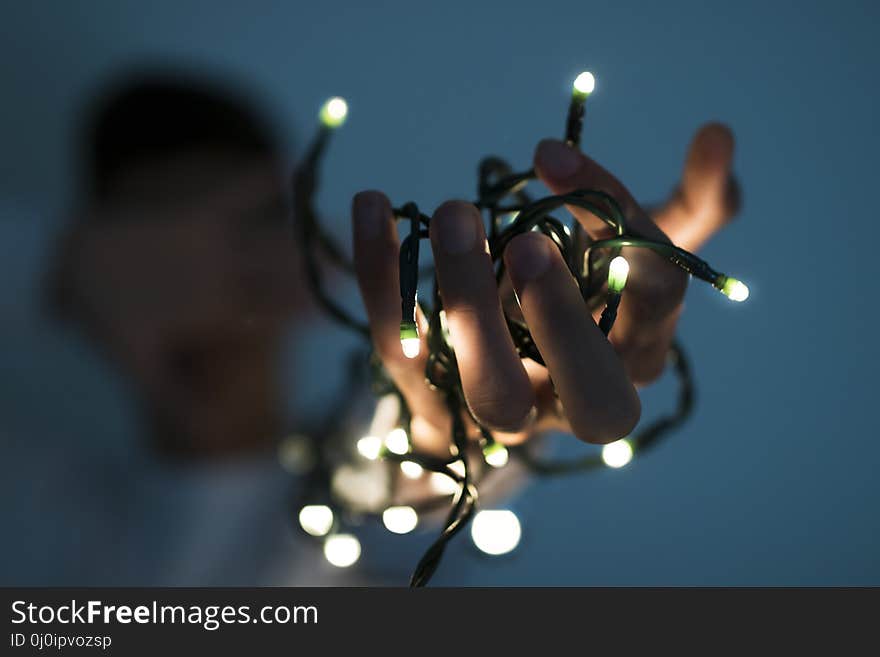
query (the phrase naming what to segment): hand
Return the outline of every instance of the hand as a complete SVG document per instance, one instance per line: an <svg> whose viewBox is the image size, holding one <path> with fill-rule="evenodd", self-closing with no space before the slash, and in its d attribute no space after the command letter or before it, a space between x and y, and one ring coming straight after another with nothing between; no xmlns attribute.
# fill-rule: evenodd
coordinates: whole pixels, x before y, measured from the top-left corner
<svg viewBox="0 0 880 657"><path fill-rule="evenodd" d="M607 443L627 435L639 421L640 405L635 386L647 384L661 375L680 311L687 282L685 273L656 254L644 249L623 249L631 268L619 315L608 342L597 327L559 253L548 237L532 232L513 238L503 257L522 312L547 367L519 358L505 324L480 214L472 204L452 200L441 205L432 216L430 235L438 280L467 403L475 416L507 444L522 441L538 430L553 428L569 431L586 442ZM730 219L737 209L736 186L730 174L734 146L732 134L724 125L710 124L699 130L690 148L681 181L673 197L651 218L617 179L593 160L560 141L541 141L533 158L538 177L555 195L585 188L603 190L617 199L632 230L652 239L668 240L693 252ZM425 449L442 452L448 444L449 419L442 397L425 384L426 320L418 316L423 344L418 357L410 360L402 354L399 339L400 308L398 262L399 245L390 203L381 192L369 191L357 194L353 203L355 265L376 351L413 412L413 442ZM589 212L572 206L569 210L592 237L603 237L608 226Z"/></svg>

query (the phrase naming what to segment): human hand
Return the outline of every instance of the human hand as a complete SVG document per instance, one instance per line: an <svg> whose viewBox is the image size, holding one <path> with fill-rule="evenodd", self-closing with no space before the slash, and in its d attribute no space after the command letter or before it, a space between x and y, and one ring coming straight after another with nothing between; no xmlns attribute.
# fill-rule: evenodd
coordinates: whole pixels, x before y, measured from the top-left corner
<svg viewBox="0 0 880 657"><path fill-rule="evenodd" d="M587 442L607 443L627 435L639 420L640 404L634 387L648 383L660 376L681 308L687 281L684 272L650 250L624 248L622 253L630 263L630 277L610 341L602 334L586 306L557 249L547 237L533 231L513 238L503 257L522 312L547 367L518 357L506 326L482 222L474 205L454 200L441 205L432 217L430 235L439 285L465 396L472 414L503 442L520 442L539 430L554 428L569 431ZM699 130L689 150L682 179L672 198L651 217L614 176L582 153L559 141L545 140L537 147L534 164L538 176L555 195L586 188L608 192L619 202L631 229L647 238L671 242L694 252L733 216L737 208L737 193L730 172L734 144L731 132L720 124L710 124ZM417 358L406 358L400 348L399 246L389 201L382 193L370 191L356 195L353 206L355 264L376 351L413 412L413 441L422 448L441 451L448 442L449 420L443 398L424 382L427 353L425 317L418 316L423 343ZM592 238L606 237L606 224L584 209L568 208Z"/></svg>

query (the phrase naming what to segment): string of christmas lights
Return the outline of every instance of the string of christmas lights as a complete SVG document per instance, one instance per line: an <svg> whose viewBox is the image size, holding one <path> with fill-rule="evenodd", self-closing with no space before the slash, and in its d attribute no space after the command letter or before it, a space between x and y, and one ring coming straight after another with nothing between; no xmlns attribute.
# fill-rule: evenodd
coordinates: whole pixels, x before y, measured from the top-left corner
<svg viewBox="0 0 880 657"><path fill-rule="evenodd" d="M426 585L438 567L447 543L471 522L471 535L477 547L487 554L504 554L516 548L522 531L518 518L510 510L492 509L476 511L479 485L487 473L515 462L540 476L563 475L606 467L621 468L685 421L693 408L694 388L688 361L680 344L674 342L667 356L680 388L676 408L631 434L579 459L558 461L544 459L530 443L508 448L472 415L466 405L437 282L431 269L419 269L419 243L428 237L431 219L410 202L392 210L396 219L410 228L400 245L401 349L407 358L417 358L422 343L415 311L419 306L428 321L426 383L442 395L452 422L449 456L442 458L418 451L411 442L411 415L403 396L368 348L352 357L352 377L367 359L372 387L379 398L368 433L355 440L345 424L346 413L335 413L318 436L290 438L281 444L281 460L307 476L303 494L297 501L299 525L308 534L323 540L325 558L336 567L348 567L358 560L362 546L351 528L366 516L380 517L387 530L400 535L415 530L421 516L447 509L439 535L419 561L410 580L411 587ZM502 158L487 157L480 162L476 207L487 216L489 249L499 285L504 277L503 252L514 237L528 231L541 231L557 246L591 311L602 310L597 324L606 336L612 331L628 277L629 263L620 253L625 246L652 250L696 279L706 281L733 301L745 301L749 291L743 282L712 269L704 260L670 243L646 238L630 228L616 199L603 191L588 189L532 200L524 188L536 176L534 171L515 172ZM320 126L293 181L295 219L309 283L317 301L330 316L370 341L369 326L338 304L324 286L322 261L351 273L354 266L323 227L313 206L321 160L331 136L347 119L348 105L336 96L325 103L319 112ZM586 71L575 78L566 123L565 141L576 146L580 143L587 100L595 89L595 78ZM550 214L566 206L583 207L606 223L613 237L593 241L576 221L572 228ZM525 322L504 312L518 355L545 364ZM401 500L401 491L409 481L427 484L430 494L419 501ZM428 275L434 278L430 305L418 303L419 281ZM340 409L350 403L348 387L341 394ZM477 428L479 439L468 438L468 423Z"/></svg>

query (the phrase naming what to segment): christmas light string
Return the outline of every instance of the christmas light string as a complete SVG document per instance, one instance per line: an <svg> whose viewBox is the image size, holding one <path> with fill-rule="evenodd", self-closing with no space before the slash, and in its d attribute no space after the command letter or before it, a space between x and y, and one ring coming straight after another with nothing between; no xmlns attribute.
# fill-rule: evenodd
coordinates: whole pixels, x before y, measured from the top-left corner
<svg viewBox="0 0 880 657"><path fill-rule="evenodd" d="M410 201L392 212L408 232L400 244L401 348L407 358L417 357L421 346L416 310L419 305L428 321L426 383L442 395L451 420L451 446L446 459L418 451L411 443L411 415L401 392L396 388L374 354L369 357L372 388L383 404L394 402L397 418L384 438L369 434L354 442L345 430L344 413L334 411L323 429L307 443L306 484L298 501L300 526L309 534L323 539L326 559L340 568L354 564L360 556L360 542L347 528L362 516L378 516L393 533L407 533L417 526L419 516L449 506L439 535L419 561L410 580L411 586L425 586L436 571L448 542L465 528L476 510L479 484L485 473L513 460L537 475L563 475L606 467L619 468L684 422L693 408L694 388L687 357L676 341L667 356L679 386L676 408L631 434L579 459L554 461L540 457L529 443L506 448L472 415L465 400L436 277L430 306L418 302L419 280L434 273L419 266L419 241L428 238L431 219ZM690 275L711 285L736 302L746 300L749 289L740 281L714 270L702 259L670 243L646 238L630 229L616 198L600 190L584 189L532 201L524 187L537 176L533 170L515 172L502 158L486 157L479 165L478 198L473 204L487 216L489 249L499 285L504 277L503 251L515 236L534 230L544 233L556 244L591 311L602 309L598 324L606 337L612 331L630 268L620 251L625 247L650 249ZM321 160L333 132L343 124L349 111L346 102L338 97L329 99L320 110L320 127L293 179L295 218L309 284L319 304L332 318L370 340L370 327L338 304L324 286L321 261L353 274L353 264L323 227L313 206ZM334 488L335 477L357 459L369 462L384 461L384 467L396 469L383 499L383 509L357 508ZM515 548L521 530L516 516L508 511L480 510L471 530L475 542L485 553L500 554ZM585 71L574 82L566 124L566 142L579 146L587 100L595 88L595 77ZM607 224L613 236L593 241L576 221L572 229L549 213L570 205L588 210ZM441 477L435 496L405 505L396 502L401 476L404 480ZM519 356L545 364L524 321L505 312L505 318ZM351 361L352 377L365 359L364 353L356 353ZM350 385L341 392L339 408L346 408ZM469 437L468 422L477 429L478 441Z"/></svg>

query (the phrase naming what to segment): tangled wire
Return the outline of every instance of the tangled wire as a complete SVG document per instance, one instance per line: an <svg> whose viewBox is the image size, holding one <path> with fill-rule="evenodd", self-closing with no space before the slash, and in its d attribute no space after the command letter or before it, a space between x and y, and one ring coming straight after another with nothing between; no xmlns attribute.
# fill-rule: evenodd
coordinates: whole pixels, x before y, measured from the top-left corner
<svg viewBox="0 0 880 657"><path fill-rule="evenodd" d="M617 200L605 191L588 189L533 200L524 189L536 176L534 170L515 173L508 163L497 157L485 157L479 165L477 208L485 215L489 249L499 287L505 276L503 253L514 237L529 231L540 231L556 244L590 311L602 309L598 324L606 337L612 330L626 282L628 263L619 255L623 246L652 250L693 277L709 283L735 301L745 300L747 288L740 282L711 268L704 260L672 244L645 237L630 229ZM575 460L547 460L526 444L508 448L495 441L493 433L473 416L465 402L455 354L449 339L439 287L432 268L419 268L419 241L428 238L431 219L412 202L392 209L395 218L410 229L400 245L401 345L405 353L419 346L420 336L415 312L418 305L428 321L426 383L441 394L451 419L451 449L446 459L421 452L407 441L402 446L382 444L370 449L369 458L381 457L390 464L414 463L422 470L443 475L455 483L455 493L424 501L416 510L423 513L450 504L439 535L417 563L409 585L424 586L436 572L448 542L466 526L477 506L479 477L470 458L475 442L468 434L468 423L477 428L479 449L485 462L497 466L514 459L536 475L565 475L603 467L603 459L596 451ZM321 161L333 131L343 123L348 108L341 98L332 98L321 110L321 126L293 180L296 225L310 286L318 303L331 317L370 341L369 327L336 302L324 286L323 262L353 274L354 266L323 228L313 206ZM673 343L667 356L678 383L677 405L671 412L652 421L622 441L631 454L650 448L688 418L694 404L694 386L688 361L679 343ZM309 476L303 501L310 505L322 500L333 523L325 523L325 535L337 533L347 512L345 501L332 493L331 482L339 461L318 439L313 446L317 456ZM575 82L566 123L566 142L579 145L586 101L593 88L593 76L584 72ZM594 241L576 221L572 229L551 214L568 205L587 210L607 224L612 237ZM374 357L371 372L373 389L379 396L392 395L399 402L398 426L411 436L411 415L403 396ZM505 319L519 357L545 364L524 320L505 311ZM433 278L431 304L419 304L417 295L420 279Z"/></svg>

